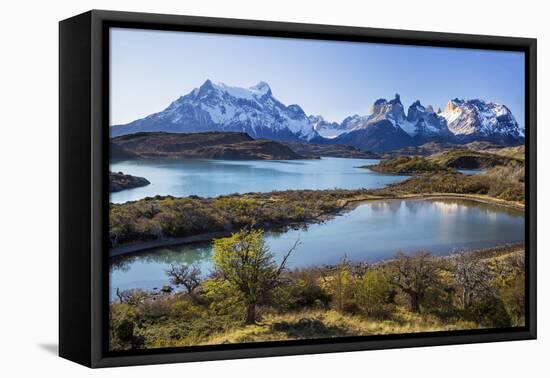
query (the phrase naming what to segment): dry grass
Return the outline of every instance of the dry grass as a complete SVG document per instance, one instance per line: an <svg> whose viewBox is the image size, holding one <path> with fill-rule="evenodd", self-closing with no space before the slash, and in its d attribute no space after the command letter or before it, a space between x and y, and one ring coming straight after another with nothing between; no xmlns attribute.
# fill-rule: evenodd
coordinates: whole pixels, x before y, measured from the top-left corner
<svg viewBox="0 0 550 378"><path fill-rule="evenodd" d="M445 323L432 315L417 315L404 310L397 312L391 320L385 320L369 319L364 317L340 313L333 310L326 311L316 310L312 310L289 314L271 314L265 315L261 322L236 329L213 336L201 344L220 344L307 339L394 334L408 334L412 333L470 329L479 328L474 322L460 321Z"/></svg>

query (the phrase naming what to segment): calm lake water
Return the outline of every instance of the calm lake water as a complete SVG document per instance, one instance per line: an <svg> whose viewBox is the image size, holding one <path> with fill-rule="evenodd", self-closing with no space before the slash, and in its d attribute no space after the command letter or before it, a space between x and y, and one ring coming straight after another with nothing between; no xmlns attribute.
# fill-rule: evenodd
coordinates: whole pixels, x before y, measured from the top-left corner
<svg viewBox="0 0 550 378"><path fill-rule="evenodd" d="M299 238L301 243L288 260L291 267L304 267L313 265L337 263L345 254L351 261L367 261L372 262L393 257L396 251L412 252L425 249L435 254L446 254L456 250L487 247L505 243L515 243L524 241L524 217L522 212L470 201L450 200L391 200L363 204L345 214L323 223L310 225L306 229L292 230L282 233L267 233L267 242L275 255L279 260ZM165 271L172 264L197 264L206 274L211 268L211 249L208 243L152 250L130 256L111 259L111 296L116 289L140 288L147 289L159 288L168 283Z"/></svg>
<svg viewBox="0 0 550 378"><path fill-rule="evenodd" d="M180 160L165 159L161 160L135 160L111 162L111 171L120 172L146 178L152 183L148 186L111 193L110 200L114 203L121 203L157 195L172 195L178 197L193 195L209 197L235 193L258 192L267 192L277 190L300 189L339 189L378 188L404 180L408 176L383 175L358 166L377 164L380 160L366 159L323 158L323 159L274 161Z"/></svg>

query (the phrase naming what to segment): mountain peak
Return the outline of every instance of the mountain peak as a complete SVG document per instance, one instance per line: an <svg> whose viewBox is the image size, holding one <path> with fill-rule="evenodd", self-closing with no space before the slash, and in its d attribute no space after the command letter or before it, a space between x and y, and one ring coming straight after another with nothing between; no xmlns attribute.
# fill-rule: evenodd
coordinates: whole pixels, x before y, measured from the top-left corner
<svg viewBox="0 0 550 378"><path fill-rule="evenodd" d="M400 96L397 92L394 97L394 99L390 100L389 103L394 104L402 104L400 98Z"/></svg>
<svg viewBox="0 0 550 378"><path fill-rule="evenodd" d="M201 96L209 92L210 91L214 90L214 85L210 79L207 79L199 88L194 90L193 93L199 96Z"/></svg>
<svg viewBox="0 0 550 378"><path fill-rule="evenodd" d="M243 87L231 86L221 82L213 82L208 78L201 86L174 101L164 110L125 125L114 126L111 130L111 136L122 135L130 132L147 131L160 131L186 133L214 131L232 131L245 132L254 138L284 140L309 140L318 136L311 123L300 106L295 104L287 106L274 98L271 93L271 88L267 83L262 81L251 87Z"/></svg>
<svg viewBox="0 0 550 378"><path fill-rule="evenodd" d="M294 117L303 117L307 118L307 117L303 110L299 105L295 104L292 104L287 106L288 111L290 111L290 114Z"/></svg>
<svg viewBox="0 0 550 378"><path fill-rule="evenodd" d="M421 104L420 100L416 100L416 101L412 103L409 107L409 111L413 108L420 109L418 110L424 111L425 109L425 107Z"/></svg>
<svg viewBox="0 0 550 378"><path fill-rule="evenodd" d="M451 100L449 100L445 107L444 112L445 113L450 113L454 111L462 102L462 101L457 98Z"/></svg>
<svg viewBox="0 0 550 378"><path fill-rule="evenodd" d="M261 95L272 94L271 89L268 83L264 82L265 81L260 81L259 83L254 86L250 87L249 89Z"/></svg>
<svg viewBox="0 0 550 378"><path fill-rule="evenodd" d="M464 100L456 98L448 102L442 115L446 120L450 131L456 135L471 137L490 137L500 139L512 139L516 140L524 137L524 131L522 130L509 109L504 105L480 99Z"/></svg>
<svg viewBox="0 0 550 378"><path fill-rule="evenodd" d="M401 127L411 136L422 137L445 134L447 132L446 121L435 113L431 104L425 107L421 103L419 99L409 105L406 122L401 123Z"/></svg>
<svg viewBox="0 0 550 378"><path fill-rule="evenodd" d="M405 115L402 103L401 103L399 94L396 93L394 98L389 101L383 98L377 99L371 108L371 114L367 123L367 124L379 121L383 119L388 119L392 121L392 123L399 122L405 119Z"/></svg>
<svg viewBox="0 0 550 378"><path fill-rule="evenodd" d="M270 86L265 82L261 81L254 86L248 88L232 86L226 84L222 82L213 83L209 78L198 88L192 92L196 95L201 96L207 93L213 92L223 95L221 96L228 95L237 98L252 101L256 101L266 95L272 95Z"/></svg>

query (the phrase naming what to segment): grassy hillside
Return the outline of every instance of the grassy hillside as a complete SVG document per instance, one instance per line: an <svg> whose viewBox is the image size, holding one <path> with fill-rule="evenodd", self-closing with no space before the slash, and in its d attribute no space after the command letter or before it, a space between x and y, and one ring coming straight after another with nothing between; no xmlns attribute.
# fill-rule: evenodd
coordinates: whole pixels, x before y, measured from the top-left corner
<svg viewBox="0 0 550 378"><path fill-rule="evenodd" d="M437 173L430 175L421 175L415 176L403 182L390 185L386 188L379 189L372 191L372 194L391 197L409 194L425 194L425 195L438 193L459 194L482 195L501 200L515 202L523 204L525 199L522 168L504 167L495 167L481 174L471 175L467 175L456 172Z"/></svg>
<svg viewBox="0 0 550 378"><path fill-rule="evenodd" d="M497 166L502 166L516 164L521 164L521 162L514 158L503 155L499 155L491 153L474 151L465 149L454 149L456 150L447 151L431 155L428 159L432 162L442 167L461 169L485 169Z"/></svg>
<svg viewBox="0 0 550 378"><path fill-rule="evenodd" d="M520 154L521 148L513 148L500 150L499 154L462 149L456 149L434 154L428 157L412 156L403 156L382 160L378 165L365 167L383 173L416 175L409 179L371 192L376 195L395 196L407 194L423 194L446 193L483 195L502 200L523 203L525 198L524 187L524 180L525 176L524 161L513 156ZM456 169L485 169L486 171L473 175L460 174Z"/></svg>
<svg viewBox="0 0 550 378"><path fill-rule="evenodd" d="M396 158L382 160L379 164L363 166L360 168L367 168L376 172L392 174L401 174L405 175L426 173L443 172L451 171L449 169L441 165L426 158L417 156L401 156Z"/></svg>
<svg viewBox="0 0 550 378"><path fill-rule="evenodd" d="M525 160L525 147L526 146L522 145L520 146L512 147L508 147L499 149L491 150L491 152L495 154L512 158L519 160Z"/></svg>
<svg viewBox="0 0 550 378"><path fill-rule="evenodd" d="M400 156L387 158L383 160L378 164L364 167L381 173L400 174L416 174L440 172L451 172L457 169L485 169L500 166L523 166L523 160L518 159L509 155L519 154L515 148L512 150L502 149L499 154L469 150L470 149L453 149L433 154L427 157L417 156Z"/></svg>
<svg viewBox="0 0 550 378"><path fill-rule="evenodd" d="M245 298L239 288L226 279L223 266L218 267L211 276L202 276L195 270L171 268L178 273L171 276L171 282L179 285L165 287L155 293L138 290L118 291L117 298L110 306L110 346L115 350L232 343L390 334L518 326L524 325L524 263L522 246L505 246L453 255L449 257L435 257L425 252L407 256L398 253L394 259L377 264L356 266L344 260L334 267L321 266L284 272L281 278L262 297L257 306L255 321L245 322Z"/></svg>

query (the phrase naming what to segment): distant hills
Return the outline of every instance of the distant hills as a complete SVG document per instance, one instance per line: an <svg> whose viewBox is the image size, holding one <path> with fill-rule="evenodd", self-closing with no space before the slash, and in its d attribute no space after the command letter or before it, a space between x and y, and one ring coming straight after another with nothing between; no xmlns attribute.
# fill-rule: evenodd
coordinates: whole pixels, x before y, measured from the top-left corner
<svg viewBox="0 0 550 378"><path fill-rule="evenodd" d="M192 133L214 131L230 131L246 133L254 139L262 139L331 145L348 145L364 150L383 152L421 145L433 141L460 144L476 141L485 141L507 145L521 144L524 139L524 131L519 125L509 109L504 105L478 99L466 100L450 99L444 109L435 111L431 105L425 106L418 101L413 102L406 111L398 94L389 100L382 98L375 101L368 116L355 115L347 117L340 123L327 121L320 115L307 115L298 104L285 105L275 98L269 85L263 81L250 88L232 87L222 83L214 83L207 79L200 87L177 99L162 111L123 125L115 125L110 128L111 138L128 134L160 131L174 133Z"/></svg>
<svg viewBox="0 0 550 378"><path fill-rule="evenodd" d="M149 132L142 132L111 138L111 158L118 159L147 158L170 158L203 159L252 160L283 160L302 159L306 157L296 153L287 146L275 141L265 140L255 140L245 133L229 132L181 133Z"/></svg>
<svg viewBox="0 0 550 378"><path fill-rule="evenodd" d="M111 138L110 153L111 158L123 160L136 159L162 158L201 159L250 160L276 160L315 159L321 157L338 157L371 159L380 158L380 155L345 145L332 145L308 143L297 141L277 141L258 139L254 139L245 133L233 132L176 133L157 132L140 132Z"/></svg>

